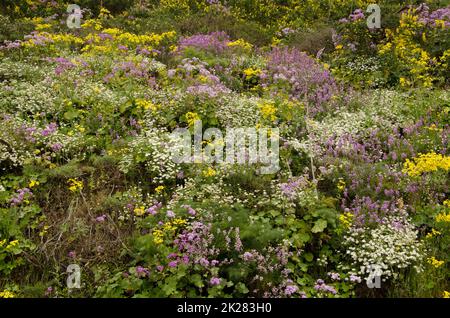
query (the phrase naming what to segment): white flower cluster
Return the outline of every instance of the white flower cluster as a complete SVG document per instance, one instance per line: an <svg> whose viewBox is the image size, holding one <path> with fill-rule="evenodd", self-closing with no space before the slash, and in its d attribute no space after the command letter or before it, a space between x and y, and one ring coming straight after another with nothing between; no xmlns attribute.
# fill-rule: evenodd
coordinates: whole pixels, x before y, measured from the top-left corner
<svg viewBox="0 0 450 318"><path fill-rule="evenodd" d="M417 239L417 231L414 227L405 217L399 216L390 216L382 220L382 222L373 226L367 226L362 228L352 227L344 239L344 245L347 249L346 253L350 256L354 268L360 268L359 274L369 276L374 266L378 267L381 271L380 273L383 279L391 277L396 277L399 271L410 266L417 266L423 257L423 246Z"/></svg>
<svg viewBox="0 0 450 318"><path fill-rule="evenodd" d="M141 164L145 165L145 170L150 174L152 183L156 184L160 184L167 180L175 180L178 172L179 172L179 165L172 160L172 151L170 137L166 130L153 128L143 132L143 133L132 140L121 159L119 163L120 170L126 173Z"/></svg>
<svg viewBox="0 0 450 318"><path fill-rule="evenodd" d="M258 103L260 99L255 97L249 97L239 94L227 94L222 97L216 111L216 115L222 127L253 127L257 124L259 117Z"/></svg>

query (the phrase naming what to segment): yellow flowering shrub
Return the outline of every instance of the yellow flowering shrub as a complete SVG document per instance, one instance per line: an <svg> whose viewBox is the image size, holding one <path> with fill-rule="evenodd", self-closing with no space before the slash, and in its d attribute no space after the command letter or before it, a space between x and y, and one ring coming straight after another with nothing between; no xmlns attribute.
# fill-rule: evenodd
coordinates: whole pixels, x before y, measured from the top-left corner
<svg viewBox="0 0 450 318"><path fill-rule="evenodd" d="M72 192L76 192L83 189L83 182L78 180L79 179L70 178L68 181L69 187L68 189Z"/></svg>
<svg viewBox="0 0 450 318"><path fill-rule="evenodd" d="M262 116L263 119L267 119L273 122L277 119L276 113L277 111L273 103L264 103L260 105L259 106L260 112Z"/></svg>
<svg viewBox="0 0 450 318"><path fill-rule="evenodd" d="M13 292L6 290L2 290L4 291L0 291L0 298L15 298L15 294Z"/></svg>
<svg viewBox="0 0 450 318"><path fill-rule="evenodd" d="M197 120L201 120L200 116L197 113L193 112L187 112L185 115L186 121L190 127L194 125L194 124Z"/></svg>
<svg viewBox="0 0 450 318"><path fill-rule="evenodd" d="M411 9L401 15L398 27L394 30L386 28L385 33L387 41L379 46L378 53L381 57L391 54L396 61L398 65L407 73L399 78L401 87L407 87L416 86L428 88L432 87L434 81L438 79L435 74L437 70L443 69L445 63L448 63L445 51L442 56L432 56L429 47L430 38L433 33L438 32L435 28L429 28L419 17L415 9ZM421 40L417 40L419 35Z"/></svg>
<svg viewBox="0 0 450 318"><path fill-rule="evenodd" d="M420 154L418 158L413 158L413 160L406 159L402 171L412 177L419 176L424 173L429 172L437 171L439 169L446 171L450 171L450 156L445 156L432 152L425 154Z"/></svg>
<svg viewBox="0 0 450 318"><path fill-rule="evenodd" d="M354 216L352 213L348 212L347 212L345 213L344 213L339 216L339 220L343 227L346 228L350 228L353 222Z"/></svg>
<svg viewBox="0 0 450 318"><path fill-rule="evenodd" d="M246 51L250 51L252 48L253 47L252 44L249 43L242 39L238 39L238 40L230 42L226 45L229 47L235 47L240 48Z"/></svg>
<svg viewBox="0 0 450 318"><path fill-rule="evenodd" d="M437 260L433 255L432 257L431 257L427 259L428 263L432 265L433 267L437 268L441 267L444 263L444 261Z"/></svg>

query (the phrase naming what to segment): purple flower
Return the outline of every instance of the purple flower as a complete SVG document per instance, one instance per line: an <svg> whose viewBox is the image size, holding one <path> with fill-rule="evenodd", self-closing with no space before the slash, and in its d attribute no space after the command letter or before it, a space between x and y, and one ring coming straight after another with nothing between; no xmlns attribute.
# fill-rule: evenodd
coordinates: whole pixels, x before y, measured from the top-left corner
<svg viewBox="0 0 450 318"><path fill-rule="evenodd" d="M175 217L175 213L171 210L168 210L167 212L167 216L170 218L174 218Z"/></svg>
<svg viewBox="0 0 450 318"><path fill-rule="evenodd" d="M168 266L173 268L176 267L177 267L178 263L177 261L173 261L169 262Z"/></svg>
<svg viewBox="0 0 450 318"><path fill-rule="evenodd" d="M242 257L243 257L244 261L251 261L253 258L253 254L249 252L245 252Z"/></svg>
<svg viewBox="0 0 450 318"><path fill-rule="evenodd" d="M96 222L101 223L105 221L106 220L106 216L104 213L104 215L96 217L95 220Z"/></svg>
<svg viewBox="0 0 450 318"><path fill-rule="evenodd" d="M61 143L55 143L50 146L53 152L57 152L61 150L63 146Z"/></svg>
<svg viewBox="0 0 450 318"><path fill-rule="evenodd" d="M150 273L149 270L141 266L137 266L136 269L136 273L138 277L145 277L149 276Z"/></svg>
<svg viewBox="0 0 450 318"><path fill-rule="evenodd" d="M340 274L338 273L331 272L333 273L328 273L332 280L340 280Z"/></svg>
<svg viewBox="0 0 450 318"><path fill-rule="evenodd" d="M51 286L47 288L45 292L45 295L48 296L53 292L53 288Z"/></svg>
<svg viewBox="0 0 450 318"><path fill-rule="evenodd" d="M167 257L168 259L175 258L179 255L175 253L170 253Z"/></svg>
<svg viewBox="0 0 450 318"><path fill-rule="evenodd" d="M212 279L211 277L210 284L213 286L219 285L221 283L221 279L216 277L213 277Z"/></svg>
<svg viewBox="0 0 450 318"><path fill-rule="evenodd" d="M284 291L287 296L291 296L293 294L298 291L298 287L294 285L288 285L287 287L286 285L285 291Z"/></svg>

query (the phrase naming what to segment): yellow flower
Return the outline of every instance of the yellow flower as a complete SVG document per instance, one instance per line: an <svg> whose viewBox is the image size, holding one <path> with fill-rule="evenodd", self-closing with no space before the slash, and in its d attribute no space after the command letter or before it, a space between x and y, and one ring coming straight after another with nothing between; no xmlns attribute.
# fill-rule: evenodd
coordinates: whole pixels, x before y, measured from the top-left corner
<svg viewBox="0 0 450 318"><path fill-rule="evenodd" d="M197 113L193 112L189 112L185 114L186 120L188 124L190 127L194 125L195 122L201 119L199 115Z"/></svg>
<svg viewBox="0 0 450 318"><path fill-rule="evenodd" d="M149 101L142 99L136 99L135 103L136 103L137 106L145 110L151 109L152 111L157 110L158 107L150 101Z"/></svg>
<svg viewBox="0 0 450 318"><path fill-rule="evenodd" d="M211 177L216 175L216 171L213 168L209 167L208 169L203 171L203 175L206 177Z"/></svg>
<svg viewBox="0 0 450 318"><path fill-rule="evenodd" d="M450 208L450 199L448 199L444 201L443 204L445 206Z"/></svg>
<svg viewBox="0 0 450 318"><path fill-rule="evenodd" d="M69 186L69 190L72 192L77 192L79 190L83 189L83 182L76 179L71 178L68 180Z"/></svg>
<svg viewBox="0 0 450 318"><path fill-rule="evenodd" d="M277 109L275 107L272 103L265 103L259 106L261 114L264 119L269 119L273 122L277 119L276 114Z"/></svg>
<svg viewBox="0 0 450 318"><path fill-rule="evenodd" d="M354 216L352 213L348 212L344 213L339 216L339 220L341 224L342 224L344 228L348 228L352 225Z"/></svg>
<svg viewBox="0 0 450 318"><path fill-rule="evenodd" d="M40 184L39 181L34 180L30 180L29 187L30 188L34 188L32 187L36 186Z"/></svg>
<svg viewBox="0 0 450 318"><path fill-rule="evenodd" d="M163 239L164 235L162 230L158 229L154 229L152 233L153 237L153 240L155 244L159 244L163 243Z"/></svg>
<svg viewBox="0 0 450 318"><path fill-rule="evenodd" d="M50 28L51 26L51 24L37 24L35 28L38 32L39 31Z"/></svg>
<svg viewBox="0 0 450 318"><path fill-rule="evenodd" d="M437 215L435 219L437 223L438 222L450 222L450 212L449 214L441 213Z"/></svg>
<svg viewBox="0 0 450 318"><path fill-rule="evenodd" d="M165 188L166 187L162 185L160 186L159 186L155 188L155 192L159 194L163 192Z"/></svg>
<svg viewBox="0 0 450 318"><path fill-rule="evenodd" d="M260 69L254 68L248 68L243 71L243 72L247 78L258 77L261 75L262 71Z"/></svg>
<svg viewBox="0 0 450 318"><path fill-rule="evenodd" d="M404 164L402 172L406 173L410 176L420 176L422 173L436 171L440 169L447 171L450 170L450 156L445 156L432 152L427 154L420 154L418 158L413 158L413 162L406 158L406 162Z"/></svg>
<svg viewBox="0 0 450 318"><path fill-rule="evenodd" d="M15 296L15 294L7 290L3 290L5 291L1 291L0 294L0 298L14 298Z"/></svg>
<svg viewBox="0 0 450 318"><path fill-rule="evenodd" d="M229 47L238 47L243 48L243 49L248 51L251 50L252 46L253 45L249 43L242 39L238 39L238 40L231 42L230 42L226 45Z"/></svg>
<svg viewBox="0 0 450 318"><path fill-rule="evenodd" d="M345 181L341 178L340 177L337 187L339 191L343 191L345 189L346 185Z"/></svg>
<svg viewBox="0 0 450 318"><path fill-rule="evenodd" d="M134 211L135 215L138 216L142 216L145 212L145 207L143 206L141 206L134 209Z"/></svg>
<svg viewBox="0 0 450 318"><path fill-rule="evenodd" d="M429 239L435 236L441 235L442 233L434 229L432 229L431 232L426 235L426 238Z"/></svg>
<svg viewBox="0 0 450 318"><path fill-rule="evenodd" d="M440 261L438 260L433 256L429 258L428 259L428 263L432 265L433 267L438 268L444 264L444 261Z"/></svg>
<svg viewBox="0 0 450 318"><path fill-rule="evenodd" d="M343 47L343 45L341 44L337 44L339 45L336 45L335 49L338 50L342 49Z"/></svg>
<svg viewBox="0 0 450 318"><path fill-rule="evenodd" d="M19 241L18 240L14 240L10 242L9 243L6 247L7 250L12 248L18 245Z"/></svg>
<svg viewBox="0 0 450 318"><path fill-rule="evenodd" d="M443 296L441 297L446 298L450 298L450 292L446 291L444 291L443 294Z"/></svg>

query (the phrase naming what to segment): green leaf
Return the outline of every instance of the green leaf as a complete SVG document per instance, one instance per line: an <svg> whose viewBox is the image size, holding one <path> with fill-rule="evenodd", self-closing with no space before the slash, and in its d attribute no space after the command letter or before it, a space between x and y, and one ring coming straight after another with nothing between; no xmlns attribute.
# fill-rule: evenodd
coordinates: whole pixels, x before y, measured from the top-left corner
<svg viewBox="0 0 450 318"><path fill-rule="evenodd" d="M303 255L306 261L311 262L313 259L313 254L311 253L306 253Z"/></svg>
<svg viewBox="0 0 450 318"><path fill-rule="evenodd" d="M70 110L64 113L64 118L67 120L72 120L78 117L79 114L78 111L74 110Z"/></svg>
<svg viewBox="0 0 450 318"><path fill-rule="evenodd" d="M313 232L311 233L316 233L323 232L323 231L327 226L327 221L323 219L320 219L316 221L311 231Z"/></svg>

